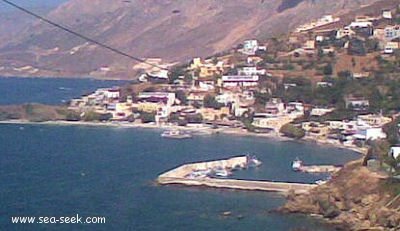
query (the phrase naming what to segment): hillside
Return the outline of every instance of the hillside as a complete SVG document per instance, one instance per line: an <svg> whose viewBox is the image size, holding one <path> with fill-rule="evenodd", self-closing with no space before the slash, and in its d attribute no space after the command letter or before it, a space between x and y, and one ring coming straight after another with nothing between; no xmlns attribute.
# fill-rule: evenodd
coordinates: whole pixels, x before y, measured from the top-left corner
<svg viewBox="0 0 400 231"><path fill-rule="evenodd" d="M340 225L340 230L396 230L400 227L399 200L393 199L399 193L399 189L391 188L390 179L370 171L367 167L361 166L361 161L356 161L348 164L339 172L333 178L330 182L315 189L308 195L290 197L287 204L278 210L287 213L296 213L317 214L329 219L331 223Z"/></svg>
<svg viewBox="0 0 400 231"><path fill-rule="evenodd" d="M328 0L315 1L311 0L297 1L275 0L264 1L243 0L197 1L193 0L167 1L156 0L142 1L135 0L127 1L81 0L71 0L45 16L52 20L84 35L95 39L137 57L160 57L167 61L186 61L197 56L205 57L215 53L221 52L235 46L246 39L254 38L263 39L285 33L299 25L327 14L338 14L347 13L366 5L374 3L379 0L359 0L355 1L341 0L332 2ZM0 43L0 75L17 76L81 76L127 78L132 78L133 74L131 68L136 62L114 54L58 29L36 20L30 27L25 26L4 43ZM100 71L101 67L108 67L106 73Z"/></svg>

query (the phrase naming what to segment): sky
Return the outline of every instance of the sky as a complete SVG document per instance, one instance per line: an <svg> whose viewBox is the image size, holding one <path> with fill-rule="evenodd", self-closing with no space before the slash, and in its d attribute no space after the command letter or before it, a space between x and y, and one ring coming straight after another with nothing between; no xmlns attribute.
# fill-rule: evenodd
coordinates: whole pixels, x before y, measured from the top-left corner
<svg viewBox="0 0 400 231"><path fill-rule="evenodd" d="M67 0L7 0L23 7L35 7L46 6L50 6L54 7L59 5L63 3L69 1ZM0 11L4 12L5 11L11 11L15 9L12 7L0 0Z"/></svg>

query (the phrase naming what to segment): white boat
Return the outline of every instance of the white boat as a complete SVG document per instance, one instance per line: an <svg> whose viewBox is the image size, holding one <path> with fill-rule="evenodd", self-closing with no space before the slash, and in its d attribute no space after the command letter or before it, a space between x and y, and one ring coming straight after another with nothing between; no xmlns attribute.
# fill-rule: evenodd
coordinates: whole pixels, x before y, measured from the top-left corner
<svg viewBox="0 0 400 231"><path fill-rule="evenodd" d="M298 158L296 158L292 163L292 169L295 171L300 171L303 165L303 162Z"/></svg>
<svg viewBox="0 0 400 231"><path fill-rule="evenodd" d="M262 164L263 163L259 160L258 160L256 156L248 155L246 155L247 159L247 166L250 167L256 167Z"/></svg>
<svg viewBox="0 0 400 231"><path fill-rule="evenodd" d="M174 129L175 130L168 130L164 131L161 135L161 137L170 138L180 139L191 138L192 136L191 134L182 132L182 131Z"/></svg>

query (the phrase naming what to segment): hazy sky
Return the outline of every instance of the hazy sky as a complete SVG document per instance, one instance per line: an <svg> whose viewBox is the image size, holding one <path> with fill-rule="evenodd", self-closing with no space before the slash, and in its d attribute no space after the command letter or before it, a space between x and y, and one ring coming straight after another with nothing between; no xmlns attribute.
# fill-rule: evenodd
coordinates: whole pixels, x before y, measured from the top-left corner
<svg viewBox="0 0 400 231"><path fill-rule="evenodd" d="M49 6L56 6L68 1L69 0L7 0L21 6L26 7ZM10 11L14 9L12 7L0 0L0 11Z"/></svg>

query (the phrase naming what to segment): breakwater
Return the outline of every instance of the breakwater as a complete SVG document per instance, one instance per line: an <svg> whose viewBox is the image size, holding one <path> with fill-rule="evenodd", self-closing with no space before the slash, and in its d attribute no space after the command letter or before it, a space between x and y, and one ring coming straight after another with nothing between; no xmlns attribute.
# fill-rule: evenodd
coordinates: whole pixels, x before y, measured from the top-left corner
<svg viewBox="0 0 400 231"><path fill-rule="evenodd" d="M290 192L298 193L306 193L317 185L313 184L295 183L266 181L244 180L220 178L209 177L209 173L216 169L221 169L228 171L239 168L245 168L250 164L248 156L240 156L227 159L212 161L185 164L159 175L156 181L160 184L178 184L190 186L204 186L218 188L225 188L243 190L254 190L278 192L286 194Z"/></svg>

